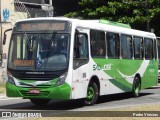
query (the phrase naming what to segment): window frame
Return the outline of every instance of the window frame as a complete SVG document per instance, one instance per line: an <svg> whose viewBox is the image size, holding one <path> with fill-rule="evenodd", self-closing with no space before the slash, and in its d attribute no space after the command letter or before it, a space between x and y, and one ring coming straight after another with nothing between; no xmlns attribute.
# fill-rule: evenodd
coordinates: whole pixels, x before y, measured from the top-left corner
<svg viewBox="0 0 160 120"><path fill-rule="evenodd" d="M88 63L89 61L89 53L90 55L89 48L89 37L87 33L77 32L75 34L73 45L73 68L74 70ZM78 37L77 36L81 34L85 36L86 36L86 37L87 42L86 40L87 44L88 49L87 47L88 51L88 56L85 58L79 58L75 57L75 51L76 53L75 48L76 47L77 49L77 46L74 45L78 43L77 42Z"/></svg>
<svg viewBox="0 0 160 120"><path fill-rule="evenodd" d="M153 46L154 48L154 43L152 38L148 38L144 37L143 41L143 45L144 53L143 51L144 55L144 59L147 60L153 60L154 58L154 51ZM146 58L146 49L145 42L147 39L152 41L152 49L151 56L152 54L151 58Z"/></svg>
<svg viewBox="0 0 160 120"><path fill-rule="evenodd" d="M90 50L91 51L90 53L92 58L106 58L106 53L107 53L107 45L106 45L106 32L101 30L96 30L96 29L90 29ZM103 33L104 35L103 37L104 37L104 40L100 40L101 39L93 41L95 42L95 45L96 45L96 41L101 41L101 42L99 42L100 44L102 42L104 43L104 46L103 47L100 47L98 45L96 46L98 48L98 51L99 49L104 49L102 50L104 52L103 55L100 56L100 55L96 55L96 53L93 52L93 51L96 51L97 52L97 51L92 49L93 46L92 46L92 42L93 40L92 40L92 31L97 32L97 34L100 34L101 35L100 33ZM98 42L97 42L98 43ZM95 46L94 46L95 47Z"/></svg>
<svg viewBox="0 0 160 120"><path fill-rule="evenodd" d="M153 45L154 43L153 48L154 53L153 51L154 55L153 55L155 60L157 60L158 56L157 54L158 54L157 50L158 51L157 45L158 47L157 43L157 39L153 39Z"/></svg>
<svg viewBox="0 0 160 120"><path fill-rule="evenodd" d="M108 60L109 59L119 59L120 57L120 34L119 33L107 31L105 37L106 35L106 47L107 51L106 49L107 52L106 52ZM115 57L116 56L111 57L109 56L109 52L108 47L109 49L108 44L109 46L108 41L109 43L108 36L110 34L112 34L118 37L119 38L114 40L117 40L115 42L115 46L116 44L115 48L118 52L117 51L117 56ZM117 46L117 50L116 48ZM116 53L116 52L115 51L115 53Z"/></svg>
<svg viewBox="0 0 160 120"><path fill-rule="evenodd" d="M144 50L143 45L143 37L137 36L133 36L133 53L134 59L138 60L142 60L144 57L143 48ZM139 58L135 58L135 38L139 38L140 42L140 47L139 45L140 49L140 57Z"/></svg>
<svg viewBox="0 0 160 120"><path fill-rule="evenodd" d="M122 59L133 59L133 55L134 57L133 53L133 35L124 34L120 34L120 58ZM131 55L131 57L130 58L128 57L123 57L122 54L122 36L127 36L127 38L130 37L131 41L131 49L132 51L130 51Z"/></svg>

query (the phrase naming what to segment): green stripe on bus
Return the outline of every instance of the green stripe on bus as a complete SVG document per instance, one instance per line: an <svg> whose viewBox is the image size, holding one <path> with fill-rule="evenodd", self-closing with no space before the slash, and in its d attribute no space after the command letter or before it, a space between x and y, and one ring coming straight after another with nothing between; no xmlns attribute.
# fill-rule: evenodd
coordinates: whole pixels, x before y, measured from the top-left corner
<svg viewBox="0 0 160 120"><path fill-rule="evenodd" d="M129 76L136 74L136 73L141 66L143 60L126 60L120 59L122 60L114 59L96 58L94 58L95 63L97 64L98 68L97 70L102 70L113 79L109 79L110 82L120 89L124 91L131 91L132 89L132 84L127 81L118 71L119 71L124 74L124 75ZM155 85L156 83L156 74L158 74L158 70L156 73L154 70L156 70L158 66L157 67L157 62L151 60L148 65L147 68L144 72L144 74L141 79L142 79L142 88L146 88L152 85ZM108 64L110 68L105 68L105 66L108 66ZM151 69L153 72L153 74L152 75ZM131 76L133 77L135 76ZM131 78L133 79L135 78Z"/></svg>

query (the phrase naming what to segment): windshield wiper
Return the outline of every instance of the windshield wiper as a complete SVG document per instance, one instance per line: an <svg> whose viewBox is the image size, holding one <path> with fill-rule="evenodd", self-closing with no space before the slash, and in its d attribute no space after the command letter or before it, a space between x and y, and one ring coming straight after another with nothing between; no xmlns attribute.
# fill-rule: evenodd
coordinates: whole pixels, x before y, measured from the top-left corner
<svg viewBox="0 0 160 120"><path fill-rule="evenodd" d="M30 41L25 31L23 34L25 39L26 39L27 44L30 50L33 51L33 46L32 48L31 39Z"/></svg>
<svg viewBox="0 0 160 120"><path fill-rule="evenodd" d="M56 31L53 31L51 39L51 44L50 42L51 46L50 48L49 46L49 50L46 56L46 58L45 62L47 63L48 62L48 58L50 54L52 51L53 46L54 44L54 40L57 33Z"/></svg>

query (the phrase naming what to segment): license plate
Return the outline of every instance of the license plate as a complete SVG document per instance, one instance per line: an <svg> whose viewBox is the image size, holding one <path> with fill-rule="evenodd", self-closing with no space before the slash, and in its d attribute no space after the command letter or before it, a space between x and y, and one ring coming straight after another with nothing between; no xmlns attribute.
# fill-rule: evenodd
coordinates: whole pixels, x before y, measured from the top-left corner
<svg viewBox="0 0 160 120"><path fill-rule="evenodd" d="M40 92L40 90L29 90L29 93L35 94L39 94Z"/></svg>

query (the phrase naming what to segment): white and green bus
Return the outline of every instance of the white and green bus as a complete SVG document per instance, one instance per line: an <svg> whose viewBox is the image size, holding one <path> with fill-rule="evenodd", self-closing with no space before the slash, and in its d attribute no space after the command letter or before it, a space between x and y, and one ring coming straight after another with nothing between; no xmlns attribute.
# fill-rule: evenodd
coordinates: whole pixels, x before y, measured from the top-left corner
<svg viewBox="0 0 160 120"><path fill-rule="evenodd" d="M30 99L33 104L42 105L47 103L51 100L61 100L78 99L83 101L87 105L95 104L99 96L120 93L129 92L135 96L139 96L139 91L142 89L157 85L158 77L158 70L157 47L156 36L152 33L134 30L124 25L116 23L114 24L107 24L103 21L93 20L84 20L72 19L61 17L55 17L51 18L35 18L19 21L15 24L13 28L9 47L7 71L8 75L8 79L6 83L6 93L8 97L22 97L25 99Z"/></svg>

